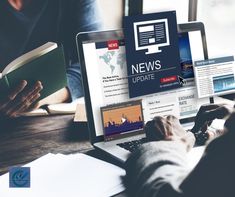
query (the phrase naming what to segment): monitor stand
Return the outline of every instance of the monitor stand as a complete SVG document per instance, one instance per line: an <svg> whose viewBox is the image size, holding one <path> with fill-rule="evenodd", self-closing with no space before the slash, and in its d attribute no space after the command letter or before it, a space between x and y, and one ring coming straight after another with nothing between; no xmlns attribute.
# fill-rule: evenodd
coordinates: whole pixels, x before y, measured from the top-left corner
<svg viewBox="0 0 235 197"><path fill-rule="evenodd" d="M162 49L161 51L157 45L151 45L153 46L148 46L148 51L144 53L147 54L151 54L158 53L162 52Z"/></svg>

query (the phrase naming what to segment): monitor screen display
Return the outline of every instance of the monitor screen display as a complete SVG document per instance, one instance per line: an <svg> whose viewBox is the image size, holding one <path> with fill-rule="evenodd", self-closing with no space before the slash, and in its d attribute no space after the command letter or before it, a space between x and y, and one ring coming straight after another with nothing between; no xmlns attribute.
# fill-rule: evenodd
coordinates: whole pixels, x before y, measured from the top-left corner
<svg viewBox="0 0 235 197"><path fill-rule="evenodd" d="M105 129L105 125L109 124L107 121L103 121L103 118L106 112L112 111L114 109L107 107L110 106L121 105L127 102L134 102L137 100L141 100L143 119L144 124L156 116L173 115L181 120L194 117L202 104L209 104L209 98L199 99L198 98L197 92L193 76L192 63L193 61L204 59L204 56L201 31L191 31L179 35L181 62L182 75L186 78L187 84L181 88L140 97L130 99L129 97L125 50L125 44L124 40L105 40L94 42L94 41L83 43L84 58L86 66L87 77L94 122L96 136L103 136L105 133L108 137L110 130ZM117 130L118 134L125 133L138 133L139 131L134 126L133 130ZM129 115L120 112L126 107L121 107L118 118L120 120L127 119ZM112 121L115 117L110 117L110 125L112 125Z"/></svg>
<svg viewBox="0 0 235 197"><path fill-rule="evenodd" d="M135 46L136 50L140 50L147 49L149 50L145 53L147 54L151 52L152 53L160 52L162 51L158 48L161 47L167 46L170 44L169 40L168 21L167 19L159 19L157 20L135 22L133 23L134 27L135 39Z"/></svg>
<svg viewBox="0 0 235 197"><path fill-rule="evenodd" d="M105 140L111 140L126 136L131 136L133 133L136 134L136 132L141 133L143 132L143 128L144 126L142 108L141 100L137 101L133 101L104 107L101 108L101 113Z"/></svg>

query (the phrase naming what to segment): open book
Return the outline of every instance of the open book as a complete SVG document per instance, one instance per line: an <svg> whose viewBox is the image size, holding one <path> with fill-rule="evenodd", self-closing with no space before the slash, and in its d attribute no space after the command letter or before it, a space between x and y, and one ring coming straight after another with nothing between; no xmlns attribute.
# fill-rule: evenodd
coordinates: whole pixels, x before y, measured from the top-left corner
<svg viewBox="0 0 235 197"><path fill-rule="evenodd" d="M85 106L84 97L80 97L82 98L79 98L70 103L65 103L55 104L49 105L43 108L40 108L24 114L21 115L24 116L43 116L47 115L64 114L75 114L75 111L77 115L75 115L79 121L84 120L82 121L86 121ZM76 122L76 118L75 119Z"/></svg>
<svg viewBox="0 0 235 197"><path fill-rule="evenodd" d="M10 89L14 88L18 85L20 81L25 80L28 82L28 86L32 86L37 81L41 81L44 89L40 92L41 96L39 99L42 99L46 97L67 85L66 74L66 69L64 55L62 47L58 47L56 43L49 42L19 57L6 66L2 73L0 75L0 93L1 91L0 97L7 95Z"/></svg>

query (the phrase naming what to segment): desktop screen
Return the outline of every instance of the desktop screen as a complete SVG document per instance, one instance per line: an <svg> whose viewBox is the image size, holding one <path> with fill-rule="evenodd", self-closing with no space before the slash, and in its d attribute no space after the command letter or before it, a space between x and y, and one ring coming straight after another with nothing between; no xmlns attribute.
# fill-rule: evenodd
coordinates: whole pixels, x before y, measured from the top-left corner
<svg viewBox="0 0 235 197"><path fill-rule="evenodd" d="M181 88L149 95L132 99L129 98L126 63L125 48L125 44L124 40L103 40L103 41L83 43L83 48L90 95L94 122L96 132L96 136L101 136L105 133L102 110L107 106L119 104L132 101L141 100L143 119L144 124L156 116L161 116L170 114L182 119L193 117L195 116L198 110L201 105L209 102L209 98L198 99L197 92L193 76L192 62L204 59L203 47L201 33L200 31L193 31L180 34L179 35L182 76L187 80L186 85ZM120 106L120 111L123 109Z"/></svg>
<svg viewBox="0 0 235 197"><path fill-rule="evenodd" d="M146 24L138 25L137 28L137 34L140 39L138 39L138 46L148 46L152 44L152 45L157 44L161 44L167 42L166 39L165 30L166 32L166 26L164 22L159 22L154 24ZM148 39L146 39L146 36L148 36ZM156 29L158 30L155 30Z"/></svg>
<svg viewBox="0 0 235 197"><path fill-rule="evenodd" d="M159 20L143 21L139 22L135 22L133 23L134 27L135 39L135 46L137 50L149 49L149 47L151 47L155 46L155 51L162 51L158 49L160 48L159 47L167 46L170 44L169 40L168 21L167 19L157 19Z"/></svg>

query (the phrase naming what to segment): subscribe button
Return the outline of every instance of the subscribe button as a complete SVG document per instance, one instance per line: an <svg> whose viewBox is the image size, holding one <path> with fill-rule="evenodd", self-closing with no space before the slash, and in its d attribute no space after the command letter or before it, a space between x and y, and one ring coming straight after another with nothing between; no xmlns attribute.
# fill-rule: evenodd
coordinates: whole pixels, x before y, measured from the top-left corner
<svg viewBox="0 0 235 197"><path fill-rule="evenodd" d="M168 76L170 77L165 77L160 79L161 84L162 83L166 83L175 82L177 80L177 76Z"/></svg>

